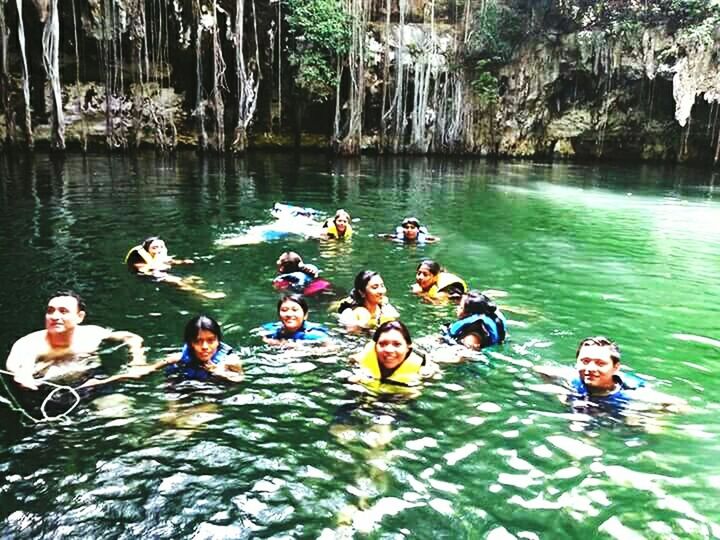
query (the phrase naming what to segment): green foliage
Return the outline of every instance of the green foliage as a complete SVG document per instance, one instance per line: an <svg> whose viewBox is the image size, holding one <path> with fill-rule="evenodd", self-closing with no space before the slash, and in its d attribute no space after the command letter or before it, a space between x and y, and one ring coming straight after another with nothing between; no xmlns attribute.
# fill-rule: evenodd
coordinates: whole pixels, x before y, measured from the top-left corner
<svg viewBox="0 0 720 540"><path fill-rule="evenodd" d="M473 76L470 83L475 95L479 99L481 106L486 106L497 101L499 94L499 83L497 78L490 72L486 70L489 62L488 60L480 60L476 62L473 72Z"/></svg>
<svg viewBox="0 0 720 540"><path fill-rule="evenodd" d="M295 84L305 95L308 100L323 101L333 94L336 82L336 59L348 52L351 36L351 19L339 0L284 0L287 7L286 22L289 36L288 45L288 60L296 72Z"/></svg>
<svg viewBox="0 0 720 540"><path fill-rule="evenodd" d="M473 19L467 51L468 61L473 64L480 60L486 60L494 64L502 64L508 61L514 49L521 40L524 33L520 14L508 5L495 0L484 2L482 9L476 9L473 15Z"/></svg>

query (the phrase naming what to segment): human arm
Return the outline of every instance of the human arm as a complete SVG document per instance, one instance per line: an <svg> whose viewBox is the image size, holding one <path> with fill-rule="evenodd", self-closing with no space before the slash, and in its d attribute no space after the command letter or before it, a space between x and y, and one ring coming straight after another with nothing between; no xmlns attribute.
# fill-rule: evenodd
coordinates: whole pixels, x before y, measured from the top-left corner
<svg viewBox="0 0 720 540"><path fill-rule="evenodd" d="M130 358L130 366L146 365L146 361L145 352L143 346L143 338L137 334L127 331L110 331L105 337L106 340L121 342L127 345Z"/></svg>
<svg viewBox="0 0 720 540"><path fill-rule="evenodd" d="M169 357L152 364L135 365L131 365L127 371L103 379L93 378L80 385L79 388L85 388L103 385L120 380L133 379L138 379L165 367L177 360L176 356L172 358Z"/></svg>
<svg viewBox="0 0 720 540"><path fill-rule="evenodd" d="M222 361L222 363L215 365L215 364L206 366L206 368L212 375L226 380L230 382L238 383L244 381L244 373L241 360L236 354L231 354Z"/></svg>
<svg viewBox="0 0 720 540"><path fill-rule="evenodd" d="M13 377L16 383L25 388L33 390L37 390L38 386L33 376L37 359L40 352L37 346L38 340L44 340L44 330L27 335L15 342L6 361L6 369L14 374Z"/></svg>

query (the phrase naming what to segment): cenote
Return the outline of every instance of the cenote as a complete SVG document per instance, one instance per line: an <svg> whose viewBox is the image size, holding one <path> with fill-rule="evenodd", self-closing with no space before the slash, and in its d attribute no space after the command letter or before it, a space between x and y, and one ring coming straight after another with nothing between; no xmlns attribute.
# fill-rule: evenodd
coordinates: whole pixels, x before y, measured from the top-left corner
<svg viewBox="0 0 720 540"><path fill-rule="evenodd" d="M339 162L320 155L254 155L241 159L208 159L182 152L172 157L67 156L60 161L41 154L1 159L0 193L3 265L0 269L0 338L5 356L16 339L42 327L46 297L57 288L76 288L88 300L88 322L142 334L152 362L179 348L186 319L204 311L223 322L226 341L240 350L247 376L242 384L173 385L159 372L137 381L119 382L85 399L66 421L33 425L0 400L0 536L7 538L528 538L720 538L719 385L713 378L720 365L720 291L720 205L714 190L717 173L676 168L517 163L421 158L364 158ZM449 366L413 400L363 394L346 384L348 353L364 345L367 336L344 336L324 301L311 301L311 319L333 328L341 347L329 353L271 349L252 330L275 317L276 292L270 284L278 255L289 248L320 267L341 294L361 268L381 271L391 299L416 338L432 335L453 316L453 307L424 304L408 291L419 259L433 257L476 288L506 291L498 301L511 320L508 343L486 350L485 359ZM684 413L649 411L629 415L585 414L570 409L541 387L532 364L572 365L578 340L597 333L611 336L621 345L624 366L646 377L660 390L687 400L692 409ZM215 240L271 220L268 209L277 201L312 207L330 215L339 207L352 213L355 235L349 243L331 243L295 238L254 245L220 249ZM197 261L177 273L196 274L227 297L213 301L129 275L122 261L129 248L151 233L165 237L171 253ZM407 215L417 215L441 241L433 245L410 247L378 239ZM101 352L102 369L109 375L123 368L124 349Z"/></svg>

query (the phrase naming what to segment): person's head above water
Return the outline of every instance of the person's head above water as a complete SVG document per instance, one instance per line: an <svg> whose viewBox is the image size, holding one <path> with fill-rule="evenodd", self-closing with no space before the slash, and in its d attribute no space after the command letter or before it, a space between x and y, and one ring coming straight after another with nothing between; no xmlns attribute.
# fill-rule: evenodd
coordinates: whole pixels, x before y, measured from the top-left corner
<svg viewBox="0 0 720 540"><path fill-rule="evenodd" d="M206 362L210 361L217 350L222 339L222 331L218 322L214 319L206 315L199 315L189 320L185 327L184 334L184 341L193 357L202 362Z"/></svg>
<svg viewBox="0 0 720 540"><path fill-rule="evenodd" d="M277 304L277 310L278 316L284 328L288 331L294 332L301 329L308 315L309 308L307 303L303 296L296 294L290 294L282 297Z"/></svg>
<svg viewBox="0 0 720 540"><path fill-rule="evenodd" d="M160 237L152 236L147 238L142 242L142 246L145 251L150 254L153 258L157 258L159 256L164 256L167 254L167 250L165 242Z"/></svg>
<svg viewBox="0 0 720 540"><path fill-rule="evenodd" d="M428 259L421 261L416 270L416 283L425 291L429 290L433 285L437 283L438 278L441 268L440 264L433 260Z"/></svg>
<svg viewBox="0 0 720 540"><path fill-rule="evenodd" d="M580 379L590 390L609 391L613 390L616 384L615 375L620 367L620 351L616 343L603 336L596 336L583 339L579 344L576 351L576 367Z"/></svg>
<svg viewBox="0 0 720 540"><path fill-rule="evenodd" d="M416 241L421 231L421 225L419 221L416 217L406 217L401 224L402 234L404 239L410 241Z"/></svg>
<svg viewBox="0 0 720 540"><path fill-rule="evenodd" d="M497 312L497 306L488 296L476 290L472 290L463 295L457 309L457 317L462 318L474 315L491 315Z"/></svg>
<svg viewBox="0 0 720 540"><path fill-rule="evenodd" d="M295 272L301 270L303 264L303 260L298 253L290 251L286 251L281 254L276 262L278 272L283 274Z"/></svg>
<svg viewBox="0 0 720 540"><path fill-rule="evenodd" d="M375 331L373 337L375 344L375 350L380 366L389 370L394 370L409 356L412 350L412 340L408 329L402 322L395 320L383 323Z"/></svg>
<svg viewBox="0 0 720 540"><path fill-rule="evenodd" d="M354 281L354 286L350 294L354 302L359 305L369 304L370 305L381 304L385 302L386 289L382 278L379 273L371 270L364 270L357 274Z"/></svg>
<svg viewBox="0 0 720 540"><path fill-rule="evenodd" d="M58 290L49 297L46 305L45 322L46 331L50 334L61 334L72 332L76 326L82 323L86 316L86 306L84 301L79 294L71 290Z"/></svg>
<svg viewBox="0 0 720 540"><path fill-rule="evenodd" d="M351 219L349 213L343 209L338 209L334 215L333 222L338 233L342 235L346 230L349 224Z"/></svg>

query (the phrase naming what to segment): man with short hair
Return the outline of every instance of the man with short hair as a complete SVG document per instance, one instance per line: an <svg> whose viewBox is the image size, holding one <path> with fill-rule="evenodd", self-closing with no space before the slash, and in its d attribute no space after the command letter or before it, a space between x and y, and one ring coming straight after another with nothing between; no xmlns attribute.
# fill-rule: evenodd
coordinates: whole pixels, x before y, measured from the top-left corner
<svg viewBox="0 0 720 540"><path fill-rule="evenodd" d="M645 385L645 380L629 373L620 371L620 350L616 343L604 336L583 338L577 347L575 368L548 366L534 366L535 371L547 378L563 383L575 396L610 405L620 406L634 400L663 405L684 405L686 401L654 390Z"/></svg>
<svg viewBox="0 0 720 540"><path fill-rule="evenodd" d="M144 351L142 347L143 339L134 333L123 331L115 331L96 325L82 325L86 315L84 300L76 293L69 290L55 292L48 301L45 316L45 329L33 332L17 340L11 350L6 362L7 370L13 373L16 382L25 388L36 390L39 379L52 379L72 373L86 372L94 366L88 358L97 352L102 342L108 340L124 342L128 346L132 365L145 365Z"/></svg>

